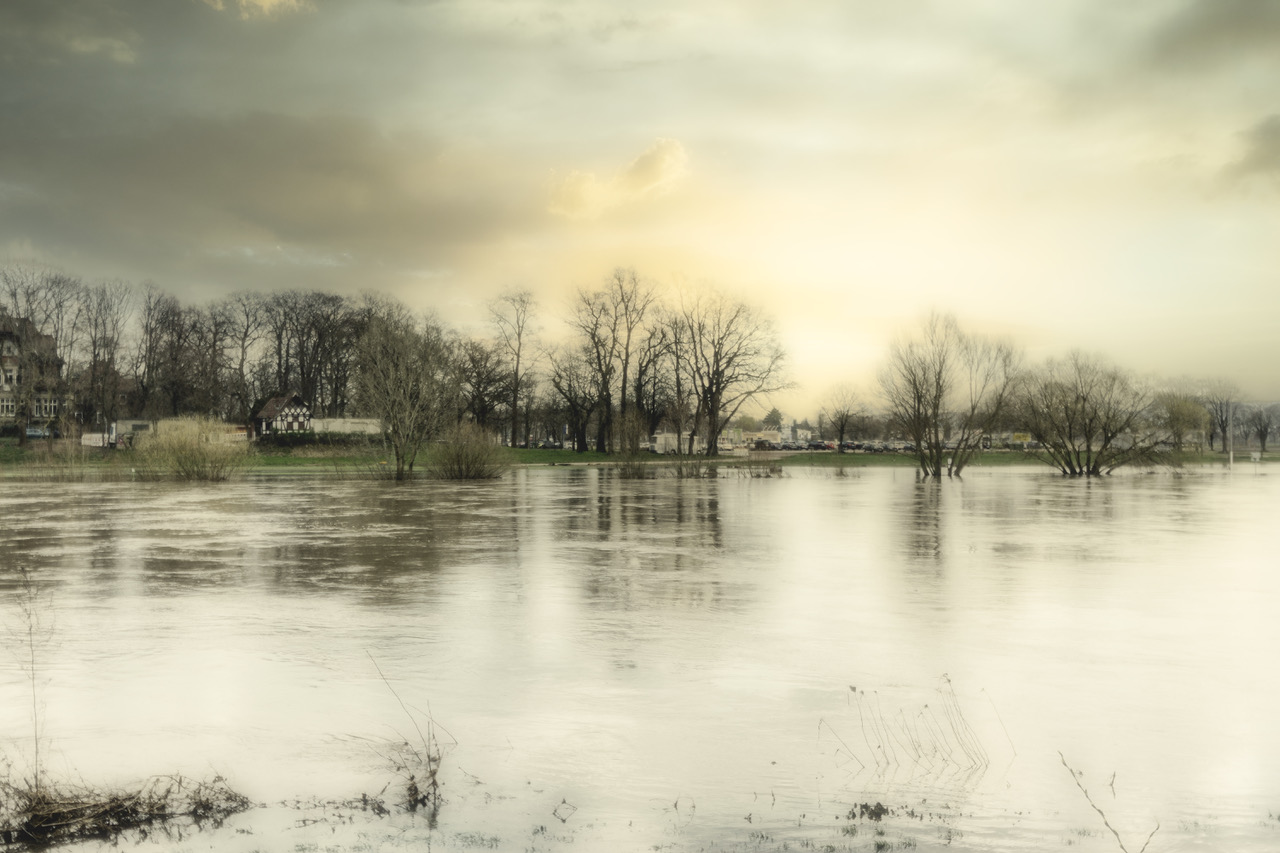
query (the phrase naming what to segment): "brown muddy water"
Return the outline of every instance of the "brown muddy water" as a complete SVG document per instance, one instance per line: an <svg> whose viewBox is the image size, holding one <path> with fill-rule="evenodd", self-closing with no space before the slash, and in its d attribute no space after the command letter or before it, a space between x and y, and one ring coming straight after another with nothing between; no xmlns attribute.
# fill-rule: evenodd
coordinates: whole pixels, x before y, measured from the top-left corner
<svg viewBox="0 0 1280 853"><path fill-rule="evenodd" d="M528 469L482 484L253 480L220 486L9 483L0 497L0 584L3 588L0 741L15 777L31 771L32 703L17 567L32 569L45 595L36 677L42 753L51 778L122 785L156 774L221 777L262 805L215 827L123 839L139 849L260 851L473 850L799 850L1116 851L1120 845L1062 764L1065 758L1128 850L1169 851L1280 850L1280 546L1280 477L1245 465L1233 473L1129 474L1092 482L1065 481L1042 469L975 470L962 481L920 485L909 471L869 468L850 478L803 472L778 479L624 481L605 469ZM406 783L395 746L433 723L441 746L441 808L433 818L396 807ZM389 815L362 808L361 795L386 803Z"/></svg>

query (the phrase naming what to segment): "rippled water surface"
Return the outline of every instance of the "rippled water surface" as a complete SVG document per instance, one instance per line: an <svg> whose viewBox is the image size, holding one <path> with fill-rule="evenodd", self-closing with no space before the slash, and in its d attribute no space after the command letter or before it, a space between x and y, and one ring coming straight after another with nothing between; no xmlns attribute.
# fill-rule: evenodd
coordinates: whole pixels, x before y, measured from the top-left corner
<svg viewBox="0 0 1280 853"><path fill-rule="evenodd" d="M1119 850L1118 843L1064 766L1066 761L1131 853L1156 829L1149 852L1280 849L1280 692L1274 683L1280 643L1280 477L1255 470L1066 481L1040 469L975 471L962 481L920 485L908 471L870 468L848 477L800 473L779 479L621 481L608 469L522 469L495 483L452 485L265 479L214 487L143 484L7 484L0 498L0 562L6 653L0 660L0 733L15 774L31 763L32 711L17 566L31 568L45 594L36 688L51 776L119 784L166 772L226 779L263 806L181 839L139 841L142 848L263 851L436 849L563 850ZM443 805L434 821L393 808L405 784L394 743L418 738L432 723L443 747ZM393 813L380 817L341 804L366 794L385 799ZM891 810L877 821L858 809L878 802Z"/></svg>

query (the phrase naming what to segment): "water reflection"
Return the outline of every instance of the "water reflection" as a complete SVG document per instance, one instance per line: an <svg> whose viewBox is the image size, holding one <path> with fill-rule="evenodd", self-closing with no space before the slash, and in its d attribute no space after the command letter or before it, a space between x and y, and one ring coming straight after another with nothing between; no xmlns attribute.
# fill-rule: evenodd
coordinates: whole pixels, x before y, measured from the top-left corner
<svg viewBox="0 0 1280 853"><path fill-rule="evenodd" d="M914 485L907 511L902 514L907 555L915 561L924 561L940 564L943 559L943 526L942 505L944 487L951 486L949 497L959 490L959 482L945 483L936 480L919 481Z"/></svg>
<svg viewBox="0 0 1280 853"><path fill-rule="evenodd" d="M31 566L54 589L60 642L48 654L50 728L80 771L145 773L217 761L264 800L331 791L344 796L388 784L367 744L405 725L403 710L368 663L375 656L408 708L429 709L457 738L445 808L431 845L443 849L479 826L511 849L638 849L843 844L843 816L861 802L957 803L944 821L955 849L1032 851L1059 844L1093 819L1055 757L1061 749L1090 774L1115 772L1139 816L1179 814L1245 833L1235 849L1269 849L1257 805L1280 796L1271 768L1280 758L1280 699L1258 676L1279 640L1280 579L1270 569L1269 515L1280 498L1280 478L1121 477L1087 483L1039 473L972 470L964 480L925 484L887 469L845 478L627 482L606 469L523 470L496 484L249 482L218 488L49 484L32 514L15 494L0 495L0 587L12 601L16 564ZM21 673L0 671L0 724L15 739L24 728ZM579 809L559 842L528 836L566 799ZM261 849L294 849L295 834L278 844L260 834L250 840ZM1170 828L1167 843L1195 849L1194 833ZM981 747L993 768L980 774L966 758ZM340 829L332 842L345 850L363 842ZM922 846L944 846L943 836L914 836ZM937 693L945 673L954 699Z"/></svg>

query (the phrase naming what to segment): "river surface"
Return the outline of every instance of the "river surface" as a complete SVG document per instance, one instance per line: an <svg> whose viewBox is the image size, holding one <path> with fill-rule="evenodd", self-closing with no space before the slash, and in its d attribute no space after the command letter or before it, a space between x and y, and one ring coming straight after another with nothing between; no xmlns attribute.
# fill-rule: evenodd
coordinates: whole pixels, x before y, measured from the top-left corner
<svg viewBox="0 0 1280 853"><path fill-rule="evenodd" d="M33 706L21 565L37 582L35 697L43 765L50 778L127 785L154 774L220 777L261 805L214 828L126 843L161 850L796 850L1117 851L1214 851L1280 850L1280 541L1280 475L1244 466L1185 474L1128 474L1087 482L1062 479L1044 469L974 469L961 481L919 484L910 471L868 468L846 477L802 471L771 479L624 480L605 468L521 469L494 483L389 483L264 477L215 487L144 483L6 483L0 498L0 629L0 742L15 778L31 771ZM412 754L431 738L438 749L439 811L401 809ZM361 807L380 798L390 815Z"/></svg>

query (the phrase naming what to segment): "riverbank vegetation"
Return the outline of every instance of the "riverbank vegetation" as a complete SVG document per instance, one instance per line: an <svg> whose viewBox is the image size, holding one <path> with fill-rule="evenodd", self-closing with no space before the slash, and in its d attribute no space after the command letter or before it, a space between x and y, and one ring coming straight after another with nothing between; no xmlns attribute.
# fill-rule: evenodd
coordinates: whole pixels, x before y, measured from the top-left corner
<svg viewBox="0 0 1280 853"><path fill-rule="evenodd" d="M429 447L425 463L414 475L414 479L472 479L448 476L451 469L486 475L474 479L487 479L520 467L601 466L611 468L634 480L663 476L692 479L714 476L720 469L811 469L841 472L867 468L918 468L918 457L907 451L746 451L714 457L643 453L624 457L591 451L580 453L565 449L509 449L486 441L481 460L463 447L443 453ZM375 438L361 436L352 441L308 443L291 446L250 446L232 476L262 476L279 475L334 476L344 479L394 479L391 453ZM27 481L132 481L164 479L139 471L134 451L84 448L59 440L51 451L42 443L39 447L18 448L13 441L0 439L0 476ZM981 451L972 456L966 467L973 469L1045 465L1038 448ZM1217 452L1185 452L1178 458L1180 470L1226 467L1228 455ZM1251 455L1236 454L1236 467L1280 462L1280 453L1268 451L1254 463Z"/></svg>
<svg viewBox="0 0 1280 853"><path fill-rule="evenodd" d="M215 482L227 480L246 465L249 459L249 449L243 437L229 433L221 422L208 418L189 417L167 421L155 432L141 437L131 454L134 465L131 470L138 478L150 480L170 479Z"/></svg>
<svg viewBox="0 0 1280 853"><path fill-rule="evenodd" d="M1280 420L1280 402L1247 403L1231 379L1171 380L1139 376L1099 355L1076 352L1028 365L1014 343L965 331L953 316L937 313L887 348L874 390L838 383L814 417L778 411L771 396L796 385L772 318L728 291L702 287L667 293L632 269L615 268L594 287L580 287L558 318L545 318L531 292L511 291L490 302L488 323L463 333L380 293L351 297L313 291L234 294L206 305L186 305L154 285L88 284L48 266L0 265L0 334L5 350L0 397L0 438L12 437L20 449L44 450L51 477L109 474L56 444L65 438L91 448L138 441L128 475L223 480L242 466L236 454L211 455L214 441L171 452L161 426L192 417L209 419L249 441L323 435L363 419L362 429L374 431L366 457L385 455L369 473L405 480L433 467L438 476L460 477L462 469L426 461L445 435L463 426L510 450L552 448L606 454L630 475L643 476L646 449L714 458L744 449L830 447L840 453L860 439L906 446L923 478L954 476L1004 442L1036 448L1031 457L1071 476L1097 476L1125 465L1177 465L1204 452L1235 447L1263 453ZM281 398L299 402L315 421L259 417ZM541 337L544 318L565 329L554 341ZM0 447L0 463L22 463L26 456ZM250 464L276 467L269 449Z"/></svg>

